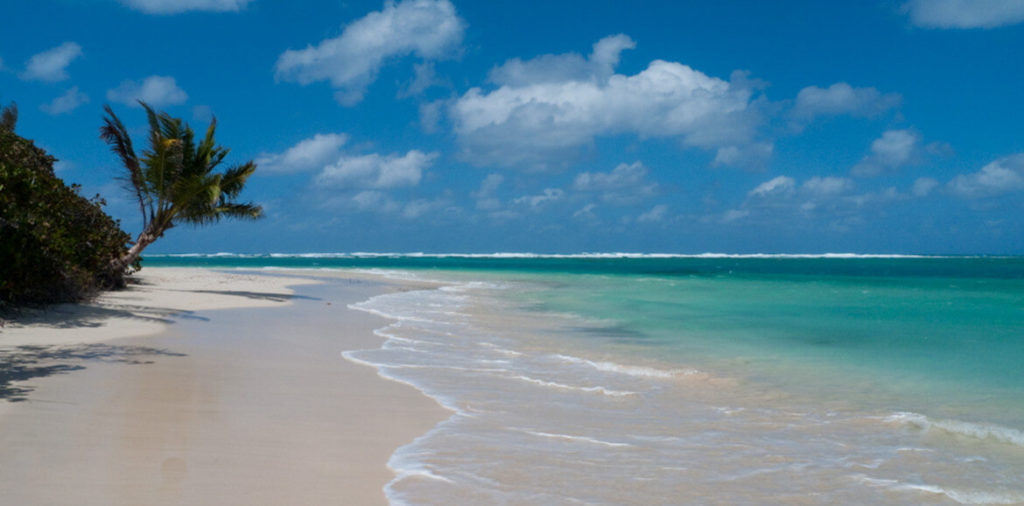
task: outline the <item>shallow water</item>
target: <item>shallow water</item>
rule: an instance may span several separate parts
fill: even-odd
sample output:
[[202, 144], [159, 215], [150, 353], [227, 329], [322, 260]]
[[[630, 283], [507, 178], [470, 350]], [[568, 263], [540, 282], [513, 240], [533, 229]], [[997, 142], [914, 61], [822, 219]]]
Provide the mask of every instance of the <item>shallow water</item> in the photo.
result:
[[389, 317], [394, 323], [377, 331], [386, 341], [380, 349], [345, 353], [347, 359], [377, 367], [382, 375], [411, 384], [452, 410], [452, 417], [394, 455], [390, 464], [398, 476], [386, 489], [393, 503], [622, 504], [688, 504], [784, 503], [791, 504], [1024, 504], [1024, 263], [1019, 259], [737, 259], [733, 258], [607, 259], [542, 259], [533, 270], [528, 259], [469, 259], [488, 265], [457, 268], [446, 258], [410, 270], [405, 259], [381, 276], [445, 279], [445, 288], [386, 294], [352, 306]]
[[[391, 464], [400, 477], [389, 486], [389, 497], [397, 503], [469, 502], [639, 504], [674, 503], [987, 503], [1010, 504], [1024, 501], [1024, 435], [1019, 429], [1020, 390], [994, 373], [974, 376], [978, 364], [949, 366], [962, 351], [933, 335], [948, 356], [928, 355], [948, 376], [930, 378], [929, 363], [916, 355], [925, 346], [904, 333], [895, 343], [861, 338], [886, 323], [873, 318], [854, 333], [848, 311], [835, 311], [835, 323], [855, 345], [810, 340], [803, 325], [785, 334], [777, 323], [760, 327], [781, 335], [752, 343], [758, 315], [733, 309], [709, 313], [709, 290], [695, 289], [704, 298], [690, 311], [704, 316], [700, 321], [674, 327], [671, 320], [687, 318], [676, 306], [695, 303], [677, 298], [669, 305], [649, 286], [635, 289], [646, 301], [638, 304], [621, 284], [651, 284], [651, 280], [592, 280], [579, 284], [546, 280], [495, 284], [465, 283], [441, 290], [408, 292], [379, 297], [356, 306], [397, 320], [378, 334], [388, 339], [383, 349], [348, 353], [348, 358], [376, 366], [386, 375], [414, 385], [455, 411], [452, 418], [394, 455]], [[808, 308], [809, 329], [829, 330], [818, 311]], [[839, 301], [811, 293], [810, 297], [829, 309]], [[896, 326], [915, 329], [915, 316]], [[905, 365], [885, 374], [903, 354]], [[746, 298], [759, 290], [748, 285]], [[827, 350], [841, 345], [842, 354]]]

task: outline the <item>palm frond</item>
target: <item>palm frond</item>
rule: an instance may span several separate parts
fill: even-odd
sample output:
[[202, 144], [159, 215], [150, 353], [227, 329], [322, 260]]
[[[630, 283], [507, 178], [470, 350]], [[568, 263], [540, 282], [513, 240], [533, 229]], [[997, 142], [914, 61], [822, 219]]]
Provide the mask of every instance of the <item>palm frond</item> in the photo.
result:
[[133, 188], [139, 205], [143, 220], [143, 226], [147, 225], [152, 218], [152, 201], [147, 190], [146, 183], [138, 158], [134, 150], [130, 136], [126, 128], [109, 105], [105, 105], [104, 109], [107, 115], [104, 119], [104, 124], [100, 130], [100, 138], [106, 142], [121, 161], [128, 173], [127, 179]]
[[248, 203], [231, 203], [222, 205], [217, 207], [217, 215], [237, 219], [255, 220], [264, 217], [262, 206], [250, 202]]
[[252, 160], [247, 163], [230, 167], [225, 172], [221, 185], [221, 189], [224, 195], [231, 199], [238, 196], [244, 187], [247, 180], [256, 170], [256, 165]]

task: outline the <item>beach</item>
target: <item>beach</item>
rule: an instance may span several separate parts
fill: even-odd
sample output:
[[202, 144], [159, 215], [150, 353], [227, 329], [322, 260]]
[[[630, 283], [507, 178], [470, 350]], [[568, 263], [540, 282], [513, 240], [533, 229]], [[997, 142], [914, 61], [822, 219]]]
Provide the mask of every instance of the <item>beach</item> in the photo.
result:
[[5, 504], [385, 504], [382, 487], [394, 477], [385, 464], [392, 453], [448, 416], [447, 411], [409, 386], [381, 379], [374, 370], [342, 359], [343, 350], [380, 347], [381, 339], [371, 332], [385, 322], [380, 318], [345, 306], [399, 288], [397, 284], [320, 273], [316, 276], [258, 275], [185, 268], [147, 268], [137, 276], [142, 284], [102, 296], [95, 304], [62, 307], [26, 317], [27, 328], [18, 321], [8, 322], [0, 337], [8, 361], [13, 349], [30, 377], [11, 383], [16, 389], [0, 402], [0, 486]]
[[[1017, 257], [751, 256], [310, 254], [288, 255], [185, 255], [150, 256], [140, 287], [107, 295], [95, 306], [62, 307], [25, 328], [11, 322], [0, 336], [9, 343], [41, 345], [20, 350], [21, 381], [8, 382], [0, 414], [4, 494], [13, 503], [48, 504], [503, 504], [1016, 504], [1024, 502], [1024, 391], [1018, 372], [1023, 354], [1024, 261]], [[86, 336], [121, 336], [71, 346], [77, 328]]]

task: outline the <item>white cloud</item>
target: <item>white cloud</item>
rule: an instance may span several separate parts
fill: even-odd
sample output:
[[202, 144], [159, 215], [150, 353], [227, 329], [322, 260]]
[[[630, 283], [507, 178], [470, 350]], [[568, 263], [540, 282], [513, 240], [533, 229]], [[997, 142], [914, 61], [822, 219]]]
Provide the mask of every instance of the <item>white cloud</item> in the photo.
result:
[[340, 104], [351, 106], [361, 101], [367, 87], [376, 79], [378, 71], [388, 59], [412, 54], [426, 60], [436, 60], [454, 56], [462, 39], [465, 23], [456, 13], [454, 6], [447, 0], [405, 0], [399, 3], [387, 2], [381, 11], [374, 11], [346, 26], [340, 36], [322, 41], [316, 46], [309, 46], [300, 50], [287, 50], [279, 58], [276, 65], [276, 79], [295, 82], [303, 85], [327, 79], [336, 90], [335, 97]]
[[911, 22], [917, 26], [929, 28], [991, 28], [1015, 24], [1024, 21], [1024, 0], [911, 0], [903, 5], [903, 11], [909, 14]]
[[421, 129], [427, 133], [434, 133], [438, 131], [440, 120], [441, 122], [443, 100], [437, 100], [437, 101], [422, 103], [419, 107]]
[[399, 92], [399, 98], [403, 98], [420, 95], [429, 88], [446, 84], [446, 82], [437, 76], [434, 63], [429, 61], [413, 65], [414, 73], [414, 77], [407, 87]]
[[662, 221], [665, 217], [668, 210], [668, 206], [664, 204], [658, 204], [648, 211], [637, 217], [637, 222], [642, 223], [649, 223]]
[[449, 207], [451, 203], [447, 197], [443, 196], [433, 199], [417, 199], [404, 203], [399, 202], [386, 193], [375, 190], [365, 190], [350, 196], [346, 196], [339, 200], [334, 198], [334, 202], [350, 206], [360, 211], [396, 215], [406, 219], [414, 219], [437, 210]]
[[805, 181], [801, 188], [802, 193], [813, 198], [826, 198], [846, 193], [854, 188], [854, 183], [850, 179], [837, 177], [821, 177], [815, 176]]
[[485, 177], [477, 191], [471, 193], [471, 195], [476, 201], [476, 208], [482, 210], [489, 211], [498, 210], [501, 206], [500, 200], [496, 198], [495, 193], [504, 180], [503, 176], [497, 173], [493, 173]]
[[569, 81], [585, 81], [597, 78], [607, 78], [614, 74], [614, 67], [618, 64], [622, 50], [635, 49], [635, 42], [623, 33], [603, 38], [593, 45], [591, 54], [587, 57], [574, 53], [542, 55], [530, 60], [524, 61], [518, 58], [514, 58], [491, 70], [488, 80], [500, 86], [521, 87], [544, 83], [557, 83]]
[[591, 221], [597, 220], [597, 216], [593, 211], [597, 208], [597, 204], [589, 203], [584, 206], [573, 213], [573, 218]]
[[353, 205], [358, 209], [364, 211], [371, 211], [387, 213], [396, 212], [401, 206], [383, 192], [371, 190], [367, 190], [356, 194], [350, 200]]
[[332, 133], [328, 134], [317, 134], [310, 138], [302, 140], [282, 153], [262, 153], [255, 161], [262, 171], [269, 172], [286, 173], [320, 169], [329, 164], [338, 161], [341, 156], [340, 149], [348, 140], [348, 135], [341, 133]]
[[21, 79], [51, 82], [56, 82], [68, 79], [67, 68], [72, 61], [83, 55], [82, 47], [74, 42], [65, 42], [58, 47], [33, 55], [26, 64], [26, 68], [20, 75]]
[[731, 223], [746, 217], [750, 215], [750, 211], [743, 209], [731, 209], [724, 212], [721, 217], [719, 221], [722, 223]]
[[246, 7], [253, 0], [121, 0], [124, 4], [133, 9], [149, 14], [175, 14], [190, 11], [236, 12]]
[[929, 195], [939, 184], [939, 182], [932, 178], [922, 177], [915, 180], [911, 189], [911, 194], [916, 197], [923, 197]]
[[849, 178], [830, 176], [816, 176], [808, 178], [798, 185], [796, 180], [787, 176], [779, 176], [757, 186], [749, 192], [740, 206], [722, 213], [703, 217], [706, 222], [731, 223], [740, 221], [770, 223], [786, 222], [795, 218], [839, 220], [832, 222], [850, 224], [864, 221], [864, 214], [879, 210], [894, 202], [923, 197], [929, 194], [939, 183], [929, 178], [920, 178], [904, 193], [891, 186], [875, 191], [858, 192], [856, 182]]
[[727, 211], [718, 221], [725, 223], [734, 222], [752, 215], [764, 215], [774, 213], [792, 214], [794, 212], [809, 213], [820, 208], [833, 209], [856, 204], [851, 198], [850, 192], [854, 189], [854, 182], [848, 178], [815, 176], [808, 179], [798, 186], [793, 178], [786, 176], [779, 176], [757, 186], [749, 192], [746, 199], [740, 208]]
[[992, 197], [1015, 191], [1024, 190], [1024, 152], [996, 160], [984, 166], [977, 172], [969, 174], [959, 175], [949, 182], [947, 186], [952, 193], [957, 196], [970, 199]]
[[81, 92], [77, 86], [74, 86], [61, 95], [57, 97], [48, 104], [44, 104], [40, 108], [45, 112], [52, 115], [56, 115], [70, 112], [82, 105], [89, 102], [89, 98], [85, 93]]
[[545, 188], [541, 194], [524, 196], [514, 199], [512, 203], [519, 205], [526, 205], [532, 209], [536, 210], [551, 202], [554, 202], [560, 200], [564, 197], [565, 193], [562, 189], [556, 188]]
[[762, 167], [771, 157], [774, 150], [774, 145], [769, 142], [756, 142], [750, 144], [739, 146], [728, 146], [718, 149], [715, 157], [712, 162], [712, 166], [723, 166]]
[[795, 187], [795, 180], [787, 176], [778, 176], [759, 185], [749, 192], [747, 196], [754, 197], [763, 197], [773, 195], [779, 195], [791, 193]]
[[186, 92], [179, 88], [173, 77], [152, 75], [146, 78], [140, 83], [135, 81], [125, 80], [115, 89], [108, 90], [106, 95], [108, 100], [125, 104], [134, 107], [139, 107], [138, 101], [142, 101], [153, 107], [161, 107], [180, 104], [184, 103], [188, 98]]
[[382, 189], [418, 185], [425, 170], [431, 166], [434, 160], [438, 157], [438, 153], [426, 153], [416, 150], [412, 150], [402, 156], [395, 154], [384, 156], [375, 153], [367, 155], [341, 158], [338, 162], [323, 169], [316, 179], [317, 184], [335, 187], [349, 187]]
[[450, 205], [449, 201], [443, 198], [436, 199], [418, 199], [408, 202], [403, 206], [402, 213], [402, 217], [409, 219], [414, 219]]
[[632, 46], [632, 41], [622, 34], [600, 40], [587, 60], [578, 55], [546, 55], [528, 61], [512, 60], [491, 72], [491, 80], [500, 86], [492, 92], [473, 87], [452, 104], [449, 111], [464, 157], [474, 164], [544, 169], [564, 164], [577, 156], [580, 149], [592, 144], [596, 137], [629, 134], [645, 137], [670, 137], [680, 139], [684, 145], [712, 149], [746, 145], [752, 141], [763, 116], [751, 102], [754, 89], [743, 73], [735, 73], [731, 82], [710, 76], [679, 63], [656, 60], [636, 75], [615, 74], [613, 68], [620, 51]]
[[638, 161], [631, 164], [621, 163], [609, 172], [584, 172], [577, 175], [573, 181], [572, 189], [579, 192], [592, 192], [599, 193], [602, 201], [616, 205], [627, 205], [636, 203], [652, 196], [656, 193], [657, 183], [651, 183], [646, 180], [648, 170], [642, 162]]
[[791, 113], [794, 118], [801, 121], [810, 121], [817, 117], [826, 116], [848, 115], [863, 117], [872, 117], [899, 106], [902, 99], [900, 95], [895, 93], [883, 94], [873, 87], [855, 88], [843, 81], [824, 88], [813, 86], [804, 87], [798, 94]]
[[865, 156], [851, 171], [853, 175], [862, 177], [875, 176], [885, 173], [892, 172], [904, 166], [915, 162], [920, 157], [921, 149], [921, 135], [916, 131], [908, 129], [906, 130], [891, 130], [884, 132], [881, 137], [872, 142], [869, 155]]

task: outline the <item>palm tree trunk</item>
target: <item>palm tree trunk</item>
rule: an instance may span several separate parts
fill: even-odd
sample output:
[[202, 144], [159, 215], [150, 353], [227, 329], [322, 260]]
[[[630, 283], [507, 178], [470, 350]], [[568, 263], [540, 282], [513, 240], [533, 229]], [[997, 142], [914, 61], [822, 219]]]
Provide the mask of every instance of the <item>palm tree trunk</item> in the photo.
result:
[[155, 241], [158, 236], [147, 230], [140, 233], [135, 242], [124, 256], [114, 261], [112, 267], [117, 270], [122, 272], [128, 269], [139, 257], [144, 249]]

